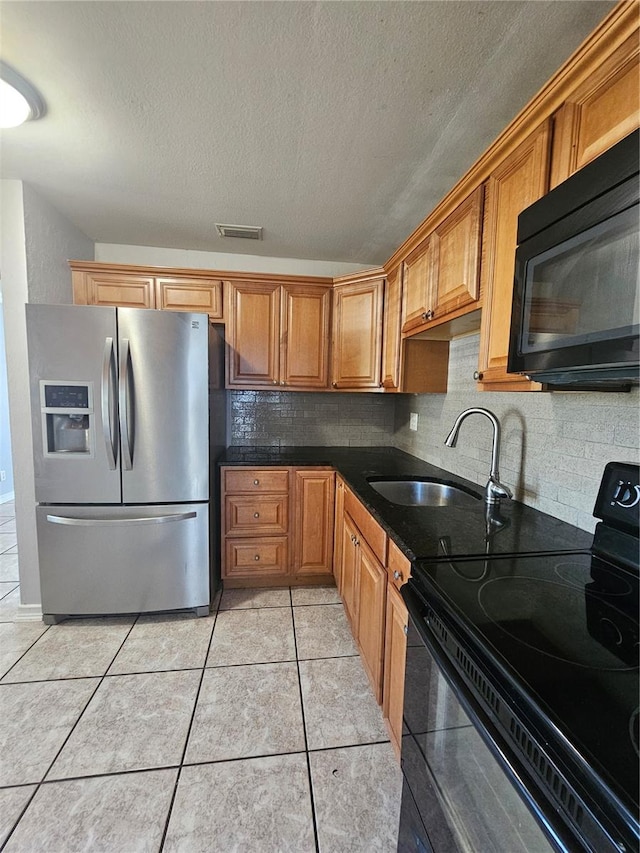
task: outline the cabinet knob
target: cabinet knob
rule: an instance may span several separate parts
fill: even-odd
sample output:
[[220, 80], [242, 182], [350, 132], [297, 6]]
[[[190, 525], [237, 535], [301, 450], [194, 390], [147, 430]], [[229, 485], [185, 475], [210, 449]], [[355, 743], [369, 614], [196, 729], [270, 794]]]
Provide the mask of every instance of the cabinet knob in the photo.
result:
[[403, 628], [403, 630], [406, 637], [408, 634], [408, 625], [404, 625]]
[[402, 575], [399, 571], [395, 570], [393, 573], [393, 577], [395, 580], [399, 580], [402, 579]]
[[335, 381], [332, 382], [332, 387], [337, 388], [337, 382]]
[[424, 311], [421, 318], [425, 320], [429, 320], [435, 317], [433, 310], [430, 309], [425, 312]]
[[481, 381], [483, 376], [484, 375], [480, 372], [476, 370], [473, 375], [474, 380], [479, 381]]
[[284, 386], [287, 383], [283, 380], [281, 380], [280, 383], [280, 385]]
[[259, 517], [259, 512], [255, 512], [253, 515], [254, 518], [258, 519]]
[[256, 561], [259, 561], [260, 557], [257, 553], [254, 557], [255, 562]]
[[257, 486], [258, 484], [259, 486], [259, 481], [258, 479], [254, 479], [253, 484]]

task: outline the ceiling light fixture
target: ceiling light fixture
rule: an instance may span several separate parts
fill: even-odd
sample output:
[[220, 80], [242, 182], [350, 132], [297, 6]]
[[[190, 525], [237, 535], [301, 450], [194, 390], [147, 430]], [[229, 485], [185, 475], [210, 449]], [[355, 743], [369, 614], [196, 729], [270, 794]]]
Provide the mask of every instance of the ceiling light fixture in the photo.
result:
[[43, 100], [33, 86], [18, 73], [4, 62], [0, 60], [0, 128], [6, 128], [15, 127], [29, 120], [34, 120], [43, 116], [47, 110]]
[[262, 226], [248, 226], [224, 224], [216, 224], [216, 228], [220, 237], [234, 237], [236, 238], [262, 240]]

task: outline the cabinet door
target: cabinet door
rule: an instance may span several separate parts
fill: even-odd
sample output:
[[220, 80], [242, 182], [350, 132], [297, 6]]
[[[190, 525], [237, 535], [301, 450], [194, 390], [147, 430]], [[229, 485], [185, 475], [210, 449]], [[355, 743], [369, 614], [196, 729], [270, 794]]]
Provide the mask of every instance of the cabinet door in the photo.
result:
[[294, 471], [294, 495], [295, 517], [293, 552], [293, 575], [320, 575], [331, 574], [332, 564], [334, 513], [335, 475], [333, 471], [325, 471], [314, 469]]
[[271, 386], [279, 384], [279, 352], [280, 334], [279, 329], [280, 285], [244, 282], [231, 285], [229, 302], [228, 347], [227, 369], [228, 373], [228, 387], [250, 387]]
[[411, 332], [429, 320], [435, 304], [434, 292], [435, 258], [432, 241], [429, 239], [410, 254], [403, 263], [402, 328], [403, 333]]
[[223, 289], [223, 283], [219, 280], [159, 277], [156, 279], [157, 293], [157, 308], [168, 310], [208, 313], [211, 319], [223, 319], [223, 305], [222, 301]]
[[433, 319], [439, 320], [453, 312], [470, 305], [475, 306], [479, 298], [480, 253], [481, 245], [483, 187], [480, 186], [449, 216], [436, 228], [431, 238], [435, 257], [434, 268], [438, 273], [434, 288], [436, 292], [436, 304], [432, 306], [434, 313]]
[[382, 703], [382, 687], [385, 615], [387, 577], [385, 569], [381, 566], [364, 538], [359, 536], [357, 542], [358, 557], [357, 562], [357, 639], [360, 649], [363, 663], [378, 703]]
[[154, 278], [140, 275], [111, 273], [86, 273], [86, 280], [87, 302], [92, 305], [117, 306], [140, 308], [154, 308], [156, 304], [154, 284]]
[[344, 500], [345, 488], [344, 483], [341, 477], [336, 475], [335, 510], [334, 533], [333, 570], [336, 586], [342, 596], [342, 561]]
[[554, 131], [551, 183], [552, 188], [611, 147], [638, 127], [640, 116], [640, 78], [638, 64], [639, 51], [637, 34], [633, 34], [615, 51], [573, 92], [556, 116]]
[[405, 603], [393, 584], [389, 583], [387, 589], [385, 638], [384, 683], [383, 694], [383, 715], [387, 721], [392, 743], [399, 758], [401, 747], [405, 670], [407, 639], [408, 613]]
[[382, 386], [387, 391], [396, 391], [400, 389], [401, 357], [401, 336], [400, 332], [401, 316], [402, 276], [400, 266], [387, 276], [385, 287], [383, 324]]
[[548, 185], [549, 171], [550, 121], [545, 121], [540, 128], [515, 149], [491, 175], [487, 184], [485, 218], [483, 235], [484, 251], [483, 273], [484, 297], [481, 325], [479, 367], [480, 380], [488, 390], [527, 390], [535, 387], [520, 376], [507, 373], [507, 368], [517, 234], [517, 219], [520, 212], [544, 194]]
[[356, 545], [358, 531], [348, 514], [344, 512], [341, 533], [342, 544], [341, 549], [340, 593], [355, 637], [357, 630], [357, 624], [356, 620], [357, 614], [356, 586], [357, 574], [357, 549]]
[[382, 329], [382, 312], [384, 279], [380, 278], [372, 281], [351, 285], [336, 286], [334, 293], [333, 354], [333, 380], [332, 384], [334, 388], [380, 388]]
[[330, 301], [331, 293], [330, 288], [319, 288], [301, 285], [283, 285], [282, 291], [280, 384], [285, 386], [315, 389], [328, 389], [329, 384]]

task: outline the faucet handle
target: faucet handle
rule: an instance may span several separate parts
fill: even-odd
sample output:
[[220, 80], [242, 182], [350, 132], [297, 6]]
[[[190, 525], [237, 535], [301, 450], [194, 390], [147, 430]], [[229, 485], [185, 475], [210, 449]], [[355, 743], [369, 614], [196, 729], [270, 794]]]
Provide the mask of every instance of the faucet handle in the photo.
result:
[[485, 502], [488, 504], [498, 504], [501, 498], [512, 499], [513, 495], [509, 487], [503, 484], [497, 479], [490, 477], [485, 490]]

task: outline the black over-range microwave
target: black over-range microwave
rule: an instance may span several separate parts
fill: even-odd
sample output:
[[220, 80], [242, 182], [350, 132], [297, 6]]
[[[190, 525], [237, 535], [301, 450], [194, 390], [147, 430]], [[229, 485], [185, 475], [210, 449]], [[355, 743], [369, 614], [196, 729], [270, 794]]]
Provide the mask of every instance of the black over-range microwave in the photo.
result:
[[609, 385], [639, 384], [640, 285], [639, 266], [639, 184], [640, 138], [637, 130], [521, 213], [519, 219], [508, 370], [550, 385], [569, 387], [605, 387]]

